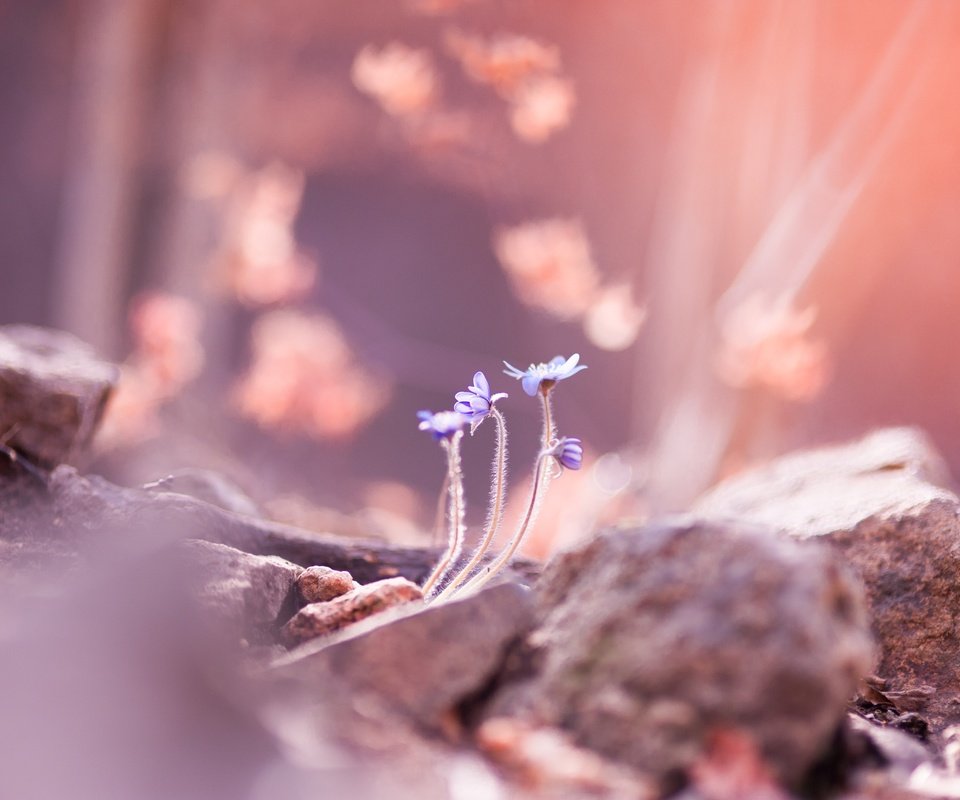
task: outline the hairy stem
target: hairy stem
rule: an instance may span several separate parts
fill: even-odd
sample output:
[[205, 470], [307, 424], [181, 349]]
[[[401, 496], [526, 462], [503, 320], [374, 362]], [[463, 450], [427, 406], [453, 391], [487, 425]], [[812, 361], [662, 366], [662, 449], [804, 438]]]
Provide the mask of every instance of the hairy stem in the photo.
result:
[[443, 529], [445, 525], [447, 500], [449, 491], [450, 482], [448, 469], [444, 474], [442, 485], [438, 496], [436, 510], [433, 527], [431, 534], [431, 544], [436, 546], [443, 534]]
[[551, 397], [551, 388], [545, 388], [541, 387], [540, 396], [542, 404], [543, 418], [543, 428], [541, 448], [545, 449], [549, 447], [555, 437], [555, 430], [553, 421]]
[[534, 523], [538, 514], [543, 496], [550, 479], [544, 467], [551, 457], [543, 452], [538, 456], [534, 472], [529, 503], [524, 517], [516, 533], [502, 553], [463, 587], [460, 592], [467, 593], [480, 589], [502, 569], [515, 554], [528, 530]]
[[442, 600], [448, 597], [466, 580], [481, 561], [498, 533], [502, 520], [505, 502], [507, 441], [507, 433], [504, 417], [495, 407], [490, 412], [496, 424], [496, 447], [494, 456], [493, 475], [489, 509], [484, 533], [476, 551], [468, 563], [443, 590], [436, 599]]
[[440, 441], [448, 455], [448, 483], [449, 505], [448, 517], [449, 529], [448, 547], [423, 587], [423, 597], [428, 596], [439, 580], [444, 576], [451, 564], [456, 562], [462, 546], [464, 517], [462, 475], [460, 453], [460, 442], [463, 432], [457, 431], [450, 440], [444, 439]]

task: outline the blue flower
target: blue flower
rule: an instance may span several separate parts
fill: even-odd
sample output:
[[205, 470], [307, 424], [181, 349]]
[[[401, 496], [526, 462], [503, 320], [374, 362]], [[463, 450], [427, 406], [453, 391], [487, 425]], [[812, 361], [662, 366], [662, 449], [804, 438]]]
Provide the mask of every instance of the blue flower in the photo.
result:
[[450, 439], [463, 428], [467, 421], [465, 416], [455, 411], [443, 411], [435, 413], [428, 411], [418, 411], [417, 416], [421, 421], [418, 426], [420, 430], [429, 431], [435, 440]]
[[538, 391], [548, 391], [553, 388], [556, 382], [568, 378], [587, 367], [583, 365], [577, 366], [579, 359], [579, 354], [574, 354], [566, 360], [561, 356], [557, 356], [547, 363], [532, 364], [524, 372], [504, 361], [507, 368], [504, 373], [521, 381], [523, 389], [529, 396], [535, 396]]
[[556, 442], [547, 452], [546, 454], [554, 457], [562, 467], [573, 470], [581, 469], [583, 457], [583, 447], [580, 439], [573, 437], [563, 437]]
[[483, 372], [478, 370], [473, 377], [473, 385], [469, 386], [467, 391], [455, 393], [456, 401], [453, 409], [468, 418], [473, 424], [477, 424], [488, 415], [497, 401], [507, 397], [507, 393], [498, 393], [491, 395], [489, 384]]

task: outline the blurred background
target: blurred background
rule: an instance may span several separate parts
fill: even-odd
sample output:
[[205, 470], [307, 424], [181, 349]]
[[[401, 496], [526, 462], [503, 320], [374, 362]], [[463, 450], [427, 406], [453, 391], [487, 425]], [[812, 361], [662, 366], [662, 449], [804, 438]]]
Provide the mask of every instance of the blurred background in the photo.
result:
[[[910, 423], [924, 427], [955, 469], [960, 465], [960, 373], [951, 363], [960, 295], [960, 5], [946, 0], [644, 0], [383, 0], [0, 0], [0, 323], [27, 322], [71, 330], [124, 367], [90, 468], [126, 485], [149, 481], [183, 467], [211, 469], [230, 477], [271, 517], [315, 529], [417, 542], [428, 540], [444, 468], [440, 450], [416, 428], [415, 411], [448, 408], [478, 368], [511, 397], [501, 405], [510, 426], [513, 499], [522, 502], [538, 433], [538, 407], [500, 369], [578, 352], [589, 369], [556, 391], [559, 432], [585, 440], [585, 468], [563, 476], [529, 551], [541, 556], [601, 521], [681, 508], [718, 478], [790, 448], [856, 436], [878, 425]], [[493, 433], [487, 425], [465, 447], [469, 520], [482, 520]]]

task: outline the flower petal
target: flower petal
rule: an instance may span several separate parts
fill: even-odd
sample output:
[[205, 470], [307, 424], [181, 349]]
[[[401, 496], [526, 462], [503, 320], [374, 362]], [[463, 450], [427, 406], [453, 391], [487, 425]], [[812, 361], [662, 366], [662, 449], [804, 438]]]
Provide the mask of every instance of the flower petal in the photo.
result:
[[500, 400], [508, 397], [509, 395], [503, 392], [494, 394], [490, 398], [490, 404], [492, 405]]
[[478, 394], [488, 398], [490, 394], [490, 389], [489, 384], [483, 372], [478, 370], [473, 377], [473, 384], [475, 388], [479, 390]]
[[567, 373], [574, 369], [577, 365], [580, 357], [579, 353], [574, 353], [564, 362], [560, 368], [560, 372]]
[[581, 365], [559, 376], [558, 375], [559, 379], [564, 379], [576, 374], [581, 371], [588, 368], [587, 365]]
[[468, 402], [475, 396], [473, 392], [466, 391], [462, 391], [455, 394], [455, 400], [463, 402]]
[[525, 374], [521, 377], [522, 389], [530, 396], [535, 396], [541, 382], [541, 377], [533, 375]]
[[511, 377], [518, 379], [522, 378], [526, 374], [524, 370], [520, 370], [507, 362], [503, 360], [504, 365], [509, 369], [504, 370], [504, 373]]
[[573, 437], [562, 440], [560, 452], [557, 457], [559, 461], [565, 468], [576, 470], [581, 468], [583, 457], [583, 450], [581, 440]]
[[458, 401], [454, 406], [454, 410], [458, 412], [467, 416], [472, 416], [473, 410], [469, 402], [463, 401]]

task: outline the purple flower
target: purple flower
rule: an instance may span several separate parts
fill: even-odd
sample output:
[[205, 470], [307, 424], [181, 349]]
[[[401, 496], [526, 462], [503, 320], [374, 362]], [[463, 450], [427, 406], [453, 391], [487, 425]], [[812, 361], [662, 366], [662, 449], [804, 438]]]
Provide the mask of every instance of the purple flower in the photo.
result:
[[417, 416], [421, 421], [418, 426], [420, 430], [429, 431], [435, 440], [450, 439], [463, 428], [467, 421], [465, 416], [455, 411], [443, 411], [435, 413], [427, 411], [418, 411]]
[[580, 469], [582, 465], [583, 453], [583, 447], [580, 439], [573, 437], [563, 437], [556, 442], [547, 452], [546, 454], [554, 457], [561, 466], [567, 469], [576, 470]]
[[561, 356], [557, 356], [547, 363], [532, 364], [524, 372], [504, 361], [507, 368], [504, 373], [514, 378], [520, 379], [524, 391], [530, 396], [535, 396], [539, 390], [550, 391], [556, 382], [568, 378], [587, 367], [583, 365], [577, 366], [579, 359], [579, 354], [574, 354], [566, 360]]
[[478, 370], [473, 377], [473, 385], [469, 386], [467, 391], [455, 393], [456, 401], [454, 410], [465, 416], [475, 425], [488, 415], [497, 401], [507, 397], [507, 393], [498, 393], [491, 395], [489, 384], [483, 372]]

